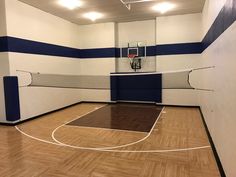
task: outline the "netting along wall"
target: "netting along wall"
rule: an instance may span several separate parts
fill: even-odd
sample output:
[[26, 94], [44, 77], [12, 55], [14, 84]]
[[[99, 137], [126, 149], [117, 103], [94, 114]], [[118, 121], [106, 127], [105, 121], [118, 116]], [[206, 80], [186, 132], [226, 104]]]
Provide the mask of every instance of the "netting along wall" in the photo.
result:
[[53, 87], [68, 88], [88, 89], [110, 89], [110, 76], [99, 76], [85, 75], [81, 76], [69, 75], [61, 75], [51, 74], [47, 74], [31, 73], [32, 81], [30, 85], [29, 86]]
[[[161, 89], [193, 89], [189, 81], [189, 75], [191, 71], [192, 70], [187, 70], [183, 71], [179, 71], [160, 73], [153, 73], [121, 74], [111, 74], [111, 76], [97, 75], [99, 76], [89, 75], [79, 75], [81, 76], [73, 75], [66, 75], [52, 74], [30, 73], [31, 77], [31, 83], [26, 86], [45, 87], [52, 87], [67, 88], [90, 89], [110, 89], [110, 83], [111, 77], [116, 76], [122, 78], [134, 78], [134, 79], [139, 77], [142, 76], [146, 78], [153, 77], [153, 75], [161, 75], [162, 84]], [[143, 83], [137, 80], [136, 82], [142, 87]], [[132, 89], [136, 89], [136, 87], [132, 87], [132, 84], [131, 86]], [[155, 83], [155, 80], [151, 81]]]

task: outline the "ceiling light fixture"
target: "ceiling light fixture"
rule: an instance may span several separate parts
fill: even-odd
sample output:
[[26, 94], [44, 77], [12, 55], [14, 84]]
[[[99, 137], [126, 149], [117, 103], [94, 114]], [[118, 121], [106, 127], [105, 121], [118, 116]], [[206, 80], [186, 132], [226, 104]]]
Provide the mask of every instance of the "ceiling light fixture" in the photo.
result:
[[163, 3], [159, 3], [153, 6], [152, 9], [161, 13], [162, 14], [163, 14], [171, 10], [176, 7], [176, 5], [172, 3], [168, 2], [161, 2]]
[[85, 13], [83, 16], [86, 18], [90, 19], [91, 21], [95, 21], [100, 18], [103, 17], [103, 14], [96, 12], [88, 12], [90, 13]]
[[72, 10], [81, 6], [82, 4], [82, 2], [78, 0], [58, 0], [58, 4], [60, 4], [60, 5], [65, 7], [71, 10]]

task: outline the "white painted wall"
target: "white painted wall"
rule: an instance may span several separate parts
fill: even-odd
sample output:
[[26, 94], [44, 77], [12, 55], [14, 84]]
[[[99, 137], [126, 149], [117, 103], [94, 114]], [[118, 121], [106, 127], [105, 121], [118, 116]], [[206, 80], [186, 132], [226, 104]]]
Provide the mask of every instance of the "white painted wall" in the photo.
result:
[[[124, 47], [128, 47], [128, 43], [133, 42], [142, 42], [146, 43], [146, 46], [154, 46], [156, 43], [156, 21], [154, 20], [148, 20], [144, 21], [136, 21], [132, 22], [118, 23], [117, 26], [117, 44], [119, 48]], [[126, 58], [117, 58], [116, 65], [116, 72], [133, 72], [133, 70], [130, 66], [130, 61]], [[155, 57], [146, 57], [148, 58], [142, 60], [142, 69], [137, 71], [142, 72], [148, 71], [148, 72], [152, 71], [156, 71], [156, 64]]]
[[[20, 88], [20, 97], [21, 115], [22, 119], [26, 119], [44, 113], [67, 106], [68, 105], [79, 102], [82, 98], [81, 93], [79, 89], [68, 89], [46, 88]], [[10, 66], [11, 74], [19, 76], [19, 85], [22, 86], [27, 85], [27, 77], [23, 77], [22, 72], [18, 72], [15, 70], [21, 70], [34, 72], [69, 75], [78, 75], [79, 66], [78, 59], [73, 59], [61, 57], [45, 56], [28, 54], [14, 53], [9, 53]], [[31, 108], [34, 104], [33, 109]]]
[[[102, 24], [85, 25], [79, 26], [80, 42], [80, 48], [83, 49], [105, 48], [110, 48], [115, 47], [115, 23], [100, 23]], [[93, 58], [91, 59], [87, 58], [85, 59], [81, 59], [80, 62], [80, 69], [79, 73], [82, 75], [109, 75], [110, 73], [115, 71], [114, 64], [115, 60], [114, 59], [116, 58]]]
[[25, 39], [33, 40], [43, 42], [70, 47], [79, 48], [80, 41], [79, 38], [79, 29], [77, 25], [63, 19], [42, 11], [38, 9], [21, 2], [17, 0], [6, 0], [7, 27], [7, 31], [9, 36], [18, 37]]
[[[8, 0], [6, 3], [6, 15], [8, 36], [11, 36], [36, 41], [44, 42], [68, 47], [79, 48], [100, 48], [115, 47], [115, 23], [108, 23], [91, 25], [79, 26], [49, 14], [38, 9], [23, 3], [16, 0]], [[110, 73], [115, 71], [115, 58], [85, 59], [81, 60], [72, 58], [59, 57], [42, 55], [27, 54], [8, 52], [7, 54], [10, 67], [10, 75], [15, 76], [15, 75], [19, 76], [19, 81], [21, 86], [30, 81], [26, 75], [16, 70], [35, 72], [57, 74], [80, 75], [109, 75]], [[32, 117], [78, 102], [82, 100], [87, 101], [110, 101], [110, 90], [91, 90], [44, 88], [20, 88], [20, 99], [21, 115], [22, 119], [26, 119]], [[1, 114], [4, 114], [4, 106], [1, 106]], [[2, 94], [0, 99], [3, 99]]]
[[[102, 24], [84, 25], [83, 25], [79, 27], [80, 35], [80, 43], [81, 49], [107, 48], [115, 47], [115, 23], [100, 23]], [[106, 76], [110, 75], [111, 72], [115, 72], [115, 58], [94, 58], [90, 59], [88, 58], [86, 59], [80, 59], [80, 69], [79, 73], [82, 75], [101, 75]], [[106, 90], [86, 89], [82, 89], [81, 92], [82, 92], [83, 100], [86, 101], [100, 101], [105, 102], [110, 101], [110, 90]]]
[[202, 14], [199, 13], [195, 14], [189, 14], [183, 15], [169, 16], [157, 17], [156, 20], [156, 24], [157, 24], [156, 28], [157, 32], [156, 37], [156, 44], [170, 44], [183, 43], [187, 43], [201, 41], [201, 30], [200, 32], [201, 26], [201, 15]]
[[[203, 65], [212, 65], [216, 66], [213, 72], [204, 73], [202, 78], [202, 82], [206, 85], [208, 85], [214, 89], [214, 92], [212, 93], [205, 92], [200, 95], [200, 104], [209, 129], [218, 153], [220, 157], [222, 163], [227, 177], [235, 177], [236, 175], [235, 163], [236, 155], [236, 145], [235, 136], [236, 132], [235, 128], [236, 122], [235, 116], [236, 98], [235, 89], [236, 91], [236, 69], [235, 71], [236, 62], [235, 58], [236, 54], [236, 23], [235, 23], [229, 28], [209, 47], [204, 51], [201, 61]], [[207, 0], [204, 8], [202, 20], [203, 20], [203, 28], [204, 36], [215, 19], [225, 2], [225, 0], [213, 1], [215, 0]]]
[[[191, 42], [201, 42], [201, 14], [188, 14], [186, 15], [169, 16], [161, 17], [156, 17], [156, 45], [167, 44], [189, 43]], [[158, 72], [171, 71], [188, 69], [193, 68], [197, 68], [201, 66], [199, 60], [202, 56], [199, 54], [189, 54], [187, 55], [164, 55], [156, 57], [156, 67]], [[168, 89], [163, 89], [163, 104], [180, 105], [198, 105], [198, 91], [194, 90]], [[190, 80], [192, 85], [198, 85], [198, 81], [195, 74], [190, 76]]]
[[[5, 53], [1, 52], [0, 55], [0, 121], [2, 121], [6, 119], [5, 110], [4, 90], [3, 85], [3, 76], [9, 75], [9, 64], [8, 57], [7, 53]], [[5, 0], [0, 0], [0, 38], [1, 36], [5, 36], [7, 35], [6, 28], [6, 22], [5, 5]]]
[[80, 41], [80, 47], [81, 49], [96, 48], [102, 48], [115, 47], [115, 23], [99, 23], [101, 24], [83, 25], [79, 26], [79, 30], [80, 38], [79, 43]]
[[[80, 41], [79, 36], [79, 27], [76, 25], [62, 19], [49, 14], [38, 9], [16, 0], [6, 0], [6, 7], [7, 31], [9, 37], [10, 36], [21, 38], [36, 41], [45, 42], [58, 45], [76, 48], [79, 48]], [[80, 91], [81, 90], [48, 88], [20, 88], [20, 99], [21, 115], [22, 119], [26, 119], [32, 117], [57, 109], [61, 108], [74, 103], [80, 102], [82, 97]], [[22, 73], [16, 71], [21, 70], [34, 72], [58, 74], [79, 75], [80, 73], [80, 63], [78, 59], [61, 57], [16, 53], [10, 52], [9, 54], [10, 75], [14, 76], [21, 76]], [[20, 83], [22, 85], [22, 77], [19, 77]]]
[[5, 36], [6, 34], [6, 20], [5, 5], [5, 0], [0, 0], [0, 36]]
[[[199, 61], [201, 57], [201, 54], [197, 54], [193, 55], [191, 54], [187, 54], [189, 55], [176, 55], [158, 56], [157, 59], [157, 70], [162, 72], [169, 71], [175, 71], [179, 70], [179, 71], [187, 69], [196, 68], [198, 68], [202, 66], [200, 62]], [[199, 105], [198, 96], [199, 91], [194, 90], [180, 89], [163, 89], [162, 92], [162, 100], [164, 104], [177, 105], [187, 105], [185, 106], [191, 105], [195, 106]], [[196, 88], [201, 88], [202, 86], [200, 82], [199, 84], [199, 71], [196, 71], [190, 74], [190, 82], [192, 86]]]
[[146, 20], [144, 21], [138, 21], [130, 22], [118, 23], [118, 39], [119, 45], [126, 44], [130, 42], [143, 41], [145, 41], [148, 46], [155, 45], [156, 41], [155, 39], [156, 33], [156, 24], [155, 20]]
[[218, 1], [212, 0], [206, 0], [203, 11], [202, 16], [202, 39], [208, 31], [211, 26], [215, 20], [218, 15], [220, 11], [224, 5], [226, 1], [227, 0], [216, 0]]

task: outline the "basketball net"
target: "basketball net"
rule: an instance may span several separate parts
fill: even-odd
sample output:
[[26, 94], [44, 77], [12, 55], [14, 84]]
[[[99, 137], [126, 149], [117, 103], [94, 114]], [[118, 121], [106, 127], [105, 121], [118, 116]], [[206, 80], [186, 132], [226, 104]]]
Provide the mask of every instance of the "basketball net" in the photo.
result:
[[129, 53], [128, 58], [131, 64], [133, 63], [135, 57], [137, 57], [137, 55], [135, 54], [130, 54]]
[[139, 57], [135, 54], [129, 54], [128, 56], [128, 60], [129, 58], [131, 68], [135, 70], [136, 73], [137, 69], [141, 69], [141, 58], [136, 58]]

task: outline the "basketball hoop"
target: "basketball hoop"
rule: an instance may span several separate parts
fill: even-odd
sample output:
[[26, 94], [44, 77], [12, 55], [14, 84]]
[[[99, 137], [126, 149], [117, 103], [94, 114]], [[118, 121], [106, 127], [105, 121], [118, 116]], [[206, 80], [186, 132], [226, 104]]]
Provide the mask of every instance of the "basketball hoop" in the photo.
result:
[[134, 58], [138, 56], [135, 54], [129, 54], [128, 57], [129, 59], [133, 59]]
[[128, 54], [128, 58], [130, 62], [131, 66], [133, 62], [135, 57], [137, 57], [137, 55], [135, 54]]
[[128, 60], [129, 58], [131, 68], [135, 70], [136, 73], [137, 69], [141, 69], [141, 58], [139, 57], [135, 54], [129, 54], [128, 56]]

